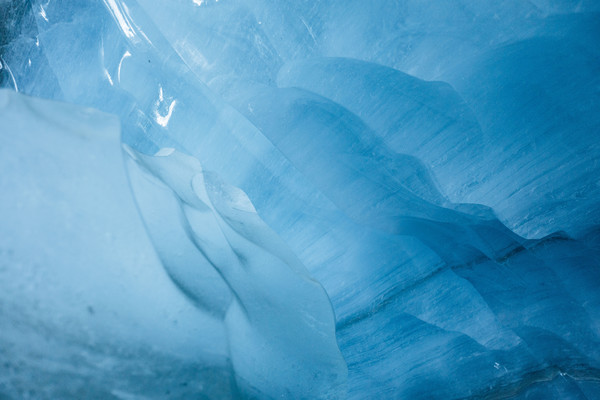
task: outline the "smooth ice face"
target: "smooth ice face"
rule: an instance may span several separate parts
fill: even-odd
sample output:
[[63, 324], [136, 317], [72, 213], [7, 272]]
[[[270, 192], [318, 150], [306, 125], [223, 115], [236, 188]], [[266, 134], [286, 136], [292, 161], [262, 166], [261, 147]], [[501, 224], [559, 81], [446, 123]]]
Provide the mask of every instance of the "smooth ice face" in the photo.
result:
[[0, 227], [0, 359], [0, 392], [3, 398], [23, 398], [27, 396], [43, 399], [80, 397], [112, 399], [168, 391], [182, 397], [193, 396], [200, 384], [228, 398], [232, 393], [225, 330], [221, 322], [192, 306], [168, 278], [148, 238], [132, 197], [123, 164], [118, 118], [94, 110], [32, 98], [6, 90], [0, 90], [0, 164], [1, 176]]
[[[183, 395], [216, 398], [342, 395], [346, 361], [348, 398], [462, 399], [466, 398], [589, 399], [600, 397], [600, 264], [599, 164], [598, 1], [539, 0], [426, 2], [420, 1], [298, 1], [230, 0], [208, 1], [99, 0], [82, 2], [33, 0], [0, 4], [5, 21], [0, 39], [0, 85], [26, 93], [95, 107], [120, 117], [130, 180], [146, 229], [166, 274], [147, 278], [174, 282], [179, 298], [206, 321], [184, 318], [198, 330], [198, 348], [211, 349], [213, 335], [218, 362], [201, 352], [191, 354], [199, 365], [222, 374], [197, 373]], [[164, 393], [134, 380], [118, 397]], [[332, 338], [331, 310], [321, 284], [333, 307], [338, 348]], [[114, 375], [99, 374], [105, 387]], [[61, 198], [49, 204], [61, 211]], [[28, 249], [32, 246], [25, 236], [18, 236]], [[88, 172], [78, 163], [66, 167]], [[216, 374], [218, 385], [205, 385]], [[63, 397], [78, 398], [70, 388]]]
[[176, 283], [206, 311], [224, 318], [231, 360], [240, 392], [247, 397], [336, 399], [346, 397], [347, 367], [336, 343], [334, 315], [327, 294], [317, 282], [310, 278], [306, 269], [280, 238], [262, 221], [245, 193], [239, 189], [222, 182], [216, 174], [204, 171], [198, 160], [169, 149], [162, 149], [153, 156], [146, 156], [128, 148], [128, 162], [132, 185], [138, 204], [167, 271]]
[[[149, 374], [160, 378], [146, 390], [172, 390], [183, 397], [197, 395], [199, 385], [205, 385], [209, 396], [230, 397], [232, 392], [245, 397], [326, 398], [346, 398], [347, 367], [336, 342], [334, 313], [326, 293], [275, 233], [258, 216], [249, 198], [239, 189], [225, 184], [214, 174], [203, 171], [198, 160], [166, 148], [149, 157], [128, 148], [129, 178], [145, 223], [161, 261], [157, 259], [133, 204], [123, 166], [118, 119], [96, 111], [27, 97], [10, 91], [0, 90], [0, 117], [3, 121], [1, 158], [3, 171], [9, 171], [2, 180], [3, 201], [0, 205], [2, 248], [2, 329], [3, 357], [11, 361], [4, 364], [3, 393], [12, 396], [31, 388], [40, 399], [60, 396], [60, 390], [79, 391], [87, 396], [125, 398], [131, 393], [144, 394], [130, 385], [145, 382], [134, 374], [139, 362], [145, 364]], [[65, 382], [48, 369], [48, 364], [79, 353], [85, 358], [77, 363], [83, 370], [70, 372], [72, 382]], [[124, 363], [123, 357], [135, 357], [118, 378], [94, 363]], [[162, 378], [162, 361], [178, 367], [182, 375], [175, 379]], [[237, 385], [231, 387], [229, 365], [230, 361]], [[39, 355], [28, 355], [24, 346], [31, 346]], [[191, 385], [186, 391], [176, 387], [183, 382]], [[26, 366], [22, 372], [11, 368], [12, 364]], [[81, 381], [93, 383], [90, 387], [80, 388]], [[45, 347], [45, 340], [52, 340], [52, 347]], [[45, 339], [41, 329], [50, 330]], [[36, 381], [50, 382], [37, 387]]]

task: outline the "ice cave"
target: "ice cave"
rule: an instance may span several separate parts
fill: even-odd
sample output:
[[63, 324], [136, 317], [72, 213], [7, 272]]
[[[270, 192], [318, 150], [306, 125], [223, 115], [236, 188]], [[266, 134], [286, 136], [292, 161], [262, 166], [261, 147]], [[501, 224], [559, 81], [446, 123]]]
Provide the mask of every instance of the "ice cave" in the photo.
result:
[[585, 0], [0, 0], [0, 400], [321, 399], [507, 399], [526, 400], [600, 399], [600, 1]]

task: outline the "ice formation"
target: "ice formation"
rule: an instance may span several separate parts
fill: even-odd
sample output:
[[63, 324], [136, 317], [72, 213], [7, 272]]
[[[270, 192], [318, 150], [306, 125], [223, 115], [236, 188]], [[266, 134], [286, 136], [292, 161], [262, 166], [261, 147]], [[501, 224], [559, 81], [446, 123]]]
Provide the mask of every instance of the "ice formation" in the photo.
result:
[[308, 276], [308, 271], [273, 231], [262, 221], [245, 193], [221, 181], [216, 174], [203, 170], [198, 160], [169, 149], [162, 149], [152, 158], [129, 149], [132, 184], [140, 209], [166, 269], [177, 284], [204, 310], [221, 318], [224, 322], [231, 362], [239, 388], [246, 396], [278, 398], [305, 398], [320, 397], [333, 399], [345, 397], [347, 368], [336, 342], [335, 320], [327, 294], [319, 284]]
[[429, 2], [418, 1], [110, 0], [0, 0], [0, 200], [0, 398], [66, 399], [209, 398], [600, 399], [600, 132], [600, 6], [590, 0], [481, 1]]

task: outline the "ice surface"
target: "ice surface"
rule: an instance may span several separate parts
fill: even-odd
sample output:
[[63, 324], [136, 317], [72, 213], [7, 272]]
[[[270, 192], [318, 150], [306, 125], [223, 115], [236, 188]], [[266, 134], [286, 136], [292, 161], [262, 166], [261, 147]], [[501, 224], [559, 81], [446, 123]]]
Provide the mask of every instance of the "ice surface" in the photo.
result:
[[[180, 399], [196, 392], [199, 385], [208, 385], [218, 393], [230, 394], [227, 348], [222, 323], [193, 307], [168, 279], [148, 239], [132, 198], [123, 166], [118, 118], [93, 110], [31, 98], [6, 90], [0, 90], [0, 118], [2, 122], [0, 156], [2, 168], [0, 214], [1, 259], [0, 326], [1, 356], [0, 393], [6, 398], [123, 398], [117, 393], [145, 395], [172, 390]], [[184, 388], [179, 385], [187, 382], [192, 386]]]
[[[367, 398], [489, 398], [592, 399], [600, 397], [600, 313], [599, 100], [598, 3], [593, 1], [422, 2], [418, 1], [209, 1], [96, 0], [83, 2], [30, 0], [0, 3], [0, 85], [24, 93], [96, 108], [119, 117], [131, 184], [144, 225], [136, 215], [116, 140], [117, 121], [93, 112], [47, 103], [37, 108], [10, 106], [2, 115], [1, 137], [26, 129], [26, 142], [2, 141], [3, 197], [2, 257], [8, 279], [3, 318], [3, 358], [29, 360], [22, 369], [5, 366], [12, 378], [0, 382], [0, 393], [19, 399], [27, 386], [37, 399], [58, 396], [33, 383], [36, 375], [52, 376], [50, 365], [66, 368], [65, 354], [83, 353], [96, 366], [105, 356], [114, 363], [130, 357], [119, 376], [92, 367], [97, 389], [118, 398], [330, 397]], [[61, 351], [44, 350], [40, 365], [13, 344], [24, 329], [39, 343], [41, 325], [62, 341]], [[77, 246], [95, 262], [87, 264], [61, 251], [36, 270], [32, 239], [43, 249]], [[95, 123], [94, 138], [112, 137], [111, 145], [86, 148], [63, 131], [88, 131]], [[133, 372], [139, 364], [150, 364], [150, 375], [168, 377], [149, 386]], [[118, 250], [105, 250], [99, 223], [110, 223]], [[82, 196], [76, 189], [111, 178], [111, 189]], [[20, 284], [55, 278], [52, 291], [28, 291]], [[63, 109], [61, 128], [43, 130], [53, 109]], [[75, 304], [95, 302], [93, 314], [69, 301], [73, 287], [82, 287]], [[115, 336], [101, 351], [89, 335], [106, 336], [107, 330]], [[46, 208], [57, 213], [47, 229], [33, 230], [48, 214]], [[6, 94], [7, 104], [34, 104], [38, 101]], [[176, 326], [160, 320], [176, 309], [182, 313]], [[185, 378], [187, 389], [175, 391], [175, 376]], [[52, 323], [55, 314], [64, 315], [74, 325]], [[70, 385], [60, 398], [81, 398]], [[32, 303], [53, 306], [52, 312], [37, 312]], [[106, 296], [121, 280], [131, 300], [121, 290]], [[28, 205], [27, 211], [13, 212], [16, 203]], [[174, 369], [157, 366], [168, 358]], [[89, 265], [93, 279], [79, 265]], [[335, 315], [335, 342], [330, 301]], [[30, 275], [16, 272], [23, 264]], [[75, 226], [55, 222], [77, 220]]]
[[273, 231], [262, 221], [245, 193], [239, 189], [226, 184], [215, 174], [204, 170], [198, 160], [169, 149], [162, 149], [151, 158], [128, 148], [132, 184], [140, 209], [166, 268], [175, 282], [189, 295], [198, 300], [203, 308], [218, 315], [223, 312], [231, 360], [239, 389], [244, 395], [274, 398], [345, 398], [347, 371], [345, 362], [338, 348], [335, 335], [335, 318], [327, 295], [321, 286], [308, 275], [308, 271]]

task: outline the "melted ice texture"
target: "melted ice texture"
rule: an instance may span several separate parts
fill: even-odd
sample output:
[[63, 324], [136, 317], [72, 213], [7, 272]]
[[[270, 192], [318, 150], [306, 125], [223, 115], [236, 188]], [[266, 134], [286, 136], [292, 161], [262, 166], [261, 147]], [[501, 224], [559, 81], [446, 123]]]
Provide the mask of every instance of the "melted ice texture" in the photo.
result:
[[316, 398], [497, 399], [600, 399], [600, 47], [600, 4], [594, 0], [420, 1], [112, 0], [0, 1], [0, 88], [0, 237], [0, 399]]

